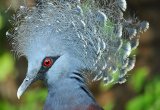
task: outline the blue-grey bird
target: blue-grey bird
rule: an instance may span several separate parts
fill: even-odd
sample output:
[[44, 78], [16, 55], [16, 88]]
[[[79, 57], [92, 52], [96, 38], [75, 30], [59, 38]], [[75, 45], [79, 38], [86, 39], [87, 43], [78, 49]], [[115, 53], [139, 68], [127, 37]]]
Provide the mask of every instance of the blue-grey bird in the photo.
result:
[[25, 5], [20, 7], [16, 14], [13, 16], [14, 22], [13, 26], [15, 27], [12, 32], [7, 32], [7, 36], [12, 39], [13, 51], [19, 56], [25, 56], [28, 61], [28, 70], [26, 76], [17, 93], [18, 99], [20, 97], [30, 84], [40, 79], [44, 81], [48, 89], [48, 95], [45, 103], [44, 110], [103, 110], [97, 103], [88, 88], [86, 83], [90, 82], [100, 80], [107, 84], [112, 82], [117, 83], [123, 83], [126, 81], [125, 77], [128, 71], [129, 71], [134, 67], [135, 61], [135, 56], [130, 56], [132, 50], [138, 47], [139, 39], [139, 35], [148, 29], [149, 23], [145, 21], [141, 22], [134, 18], [125, 19], [123, 16], [127, 6], [125, 0], [101, 0], [99, 1], [93, 0], [39, 0], [35, 6], [29, 7]]

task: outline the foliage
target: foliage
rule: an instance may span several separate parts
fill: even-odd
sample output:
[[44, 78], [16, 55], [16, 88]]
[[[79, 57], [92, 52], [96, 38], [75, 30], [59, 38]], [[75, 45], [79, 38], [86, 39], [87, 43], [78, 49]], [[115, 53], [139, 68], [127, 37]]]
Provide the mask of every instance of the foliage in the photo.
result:
[[12, 56], [8, 53], [4, 53], [1, 57], [0, 55], [0, 81], [4, 81], [9, 74], [13, 72], [12, 71], [14, 70], [14, 61]]
[[136, 92], [140, 92], [144, 85], [146, 79], [149, 73], [148, 69], [145, 67], [141, 67], [143, 68], [138, 69], [133, 73], [129, 82], [130, 82], [130, 84]]
[[110, 103], [104, 106], [103, 109], [106, 110], [113, 110], [114, 106], [115, 106], [113, 102], [110, 102]]
[[131, 78], [136, 78], [133, 80], [136, 80], [131, 82], [135, 82], [134, 85], [135, 91], [138, 92], [142, 91], [144, 85], [144, 91], [134, 98], [128, 102], [127, 107], [126, 105], [126, 110], [160, 110], [160, 94], [159, 96], [160, 92], [160, 86], [159, 88], [160, 82], [160, 76], [156, 76], [151, 80], [149, 80], [145, 85], [144, 83], [146, 79], [145, 80], [146, 76], [147, 70], [146, 71], [143, 67], [142, 69], [138, 70], [136, 74], [138, 76], [134, 76]]
[[0, 101], [0, 110], [34, 110], [38, 109], [39, 110], [43, 108], [44, 103], [47, 92], [46, 89], [43, 89], [39, 90], [32, 90], [28, 91], [26, 95], [21, 99], [21, 101], [22, 102], [22, 101], [23, 99], [23, 103], [17, 102], [19, 103], [20, 103], [21, 104], [18, 105], [17, 105], [13, 103], [13, 104], [6, 101]]
[[23, 104], [20, 105], [20, 108], [17, 108], [17, 110], [34, 110], [38, 109], [38, 110], [43, 108], [43, 104], [44, 106], [45, 99], [47, 95], [47, 93], [46, 89], [41, 89], [43, 88], [40, 89], [27, 91], [26, 95], [24, 96], [24, 100]]

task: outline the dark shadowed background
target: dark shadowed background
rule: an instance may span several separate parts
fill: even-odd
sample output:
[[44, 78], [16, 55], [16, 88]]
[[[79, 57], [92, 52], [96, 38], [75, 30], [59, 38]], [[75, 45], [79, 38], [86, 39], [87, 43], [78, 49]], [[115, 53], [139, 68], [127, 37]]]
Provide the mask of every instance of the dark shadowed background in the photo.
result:
[[[140, 19], [149, 21], [150, 25], [150, 29], [145, 33], [141, 36], [139, 48], [136, 51], [137, 56], [137, 60], [135, 68], [129, 74], [128, 72], [127, 82], [123, 84], [110, 85], [105, 87], [101, 85], [95, 84], [91, 89], [100, 105], [101, 105], [107, 110], [160, 110], [160, 0], [127, 0], [128, 6], [128, 10], [132, 15], [136, 15]], [[12, 15], [19, 6], [20, 2], [16, 0], [0, 0], [0, 110], [41, 110], [46, 97], [47, 91], [41, 82], [36, 83], [32, 85], [22, 97], [19, 101], [16, 96], [16, 92], [18, 87], [22, 81], [26, 72], [27, 66], [27, 62], [25, 58], [15, 59], [11, 52], [10, 53], [11, 48], [8, 41], [5, 36], [6, 31], [11, 28], [9, 21], [11, 19]], [[28, 4], [32, 4], [31, 0], [29, 0]], [[11, 8], [8, 10], [9, 6]]]

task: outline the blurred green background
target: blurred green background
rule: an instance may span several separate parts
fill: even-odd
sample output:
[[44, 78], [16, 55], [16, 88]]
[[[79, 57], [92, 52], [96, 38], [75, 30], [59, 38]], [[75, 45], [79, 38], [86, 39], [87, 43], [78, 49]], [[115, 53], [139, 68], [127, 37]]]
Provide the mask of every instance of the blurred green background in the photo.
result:
[[[137, 55], [137, 59], [136, 66], [128, 75], [127, 82], [123, 84], [110, 85], [106, 87], [102, 86], [96, 86], [99, 84], [95, 84], [91, 89], [100, 105], [101, 105], [107, 110], [160, 110], [160, 42], [160, 0], [127, 0], [128, 5], [128, 9], [132, 14], [136, 14], [140, 19], [146, 20], [150, 22], [150, 29], [145, 33], [141, 36], [139, 48], [136, 51]], [[46, 95], [47, 95], [47, 91], [43, 85], [42, 82], [38, 82], [32, 85], [22, 97], [20, 101], [16, 97], [16, 92], [18, 87], [22, 81], [26, 72], [27, 66], [27, 62], [25, 58], [15, 59], [11, 52], [10, 53], [11, 48], [7, 39], [5, 35], [6, 31], [11, 28], [9, 21], [11, 19], [12, 15], [19, 6], [20, 2], [16, 0], [0, 0], [0, 110], [42, 110]], [[31, 3], [33, 1], [29, 0], [28, 3]], [[11, 8], [8, 10], [9, 6]]]

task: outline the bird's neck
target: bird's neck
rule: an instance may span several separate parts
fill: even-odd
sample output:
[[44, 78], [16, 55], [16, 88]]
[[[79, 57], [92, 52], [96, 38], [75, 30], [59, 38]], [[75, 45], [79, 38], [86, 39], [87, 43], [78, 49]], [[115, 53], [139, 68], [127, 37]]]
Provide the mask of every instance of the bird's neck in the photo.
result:
[[[52, 86], [48, 87], [48, 96], [46, 101], [45, 108], [48, 108], [52, 110], [87, 110], [86, 108], [90, 105], [97, 105], [92, 95], [87, 88], [84, 82], [82, 77], [77, 73], [75, 73], [70, 76], [62, 79], [58, 82]], [[79, 108], [82, 107], [82, 109], [76, 109]], [[49, 109], [44, 109], [47, 110]], [[99, 110], [101, 109], [96, 109]]]

